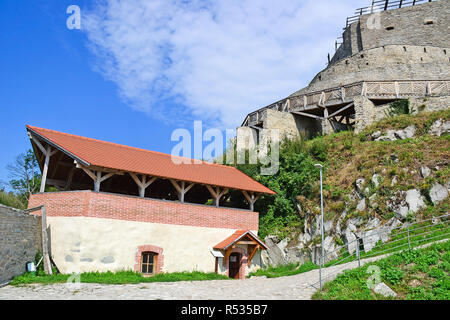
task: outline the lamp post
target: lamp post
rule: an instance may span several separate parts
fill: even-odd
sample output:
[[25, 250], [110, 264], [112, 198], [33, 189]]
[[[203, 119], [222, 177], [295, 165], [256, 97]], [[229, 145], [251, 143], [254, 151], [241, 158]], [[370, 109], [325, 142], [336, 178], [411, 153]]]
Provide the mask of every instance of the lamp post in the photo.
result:
[[320, 164], [314, 164], [315, 167], [320, 169], [320, 181], [321, 201], [321, 260], [319, 264], [319, 268], [320, 286], [320, 290], [322, 290], [322, 274], [321, 270], [324, 263], [324, 224], [323, 203], [323, 195], [322, 176], [322, 172], [323, 166]]

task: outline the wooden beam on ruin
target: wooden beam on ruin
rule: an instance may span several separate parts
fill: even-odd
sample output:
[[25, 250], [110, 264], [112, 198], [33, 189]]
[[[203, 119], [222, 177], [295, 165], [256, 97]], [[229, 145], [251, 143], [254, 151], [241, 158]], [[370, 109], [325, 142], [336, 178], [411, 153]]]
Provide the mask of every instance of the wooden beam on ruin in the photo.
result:
[[351, 107], [354, 106], [354, 102], [352, 102], [342, 108], [329, 115], [327, 118], [331, 118], [346, 110]]
[[310, 117], [316, 119], [323, 120], [324, 118], [320, 116], [315, 115], [303, 112], [297, 111], [291, 111], [290, 113], [302, 116]]

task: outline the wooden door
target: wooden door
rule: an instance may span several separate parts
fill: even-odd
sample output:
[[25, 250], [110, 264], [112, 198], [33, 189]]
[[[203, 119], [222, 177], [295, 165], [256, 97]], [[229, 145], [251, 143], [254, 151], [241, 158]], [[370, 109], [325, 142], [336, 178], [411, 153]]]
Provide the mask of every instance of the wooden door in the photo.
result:
[[241, 261], [241, 254], [237, 253], [231, 253], [229, 257], [229, 276], [230, 278], [239, 279], [239, 273]]

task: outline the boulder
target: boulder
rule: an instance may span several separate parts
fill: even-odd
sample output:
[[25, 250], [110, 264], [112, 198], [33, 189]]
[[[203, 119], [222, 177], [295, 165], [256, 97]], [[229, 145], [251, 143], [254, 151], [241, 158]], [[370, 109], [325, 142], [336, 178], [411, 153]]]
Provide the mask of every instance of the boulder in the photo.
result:
[[356, 210], [357, 210], [361, 212], [365, 210], [366, 208], [366, 203], [365, 198], [364, 198], [360, 200], [357, 205]]
[[371, 180], [375, 187], [378, 187], [380, 183], [381, 177], [379, 174], [374, 174], [371, 179]]
[[380, 132], [382, 131], [377, 131], [371, 134], [371, 138], [374, 140], [380, 137], [382, 133]]
[[410, 138], [414, 137], [416, 131], [416, 127], [413, 125], [409, 126], [407, 128], [403, 129], [403, 133], [405, 137], [406, 138]]
[[299, 247], [294, 247], [288, 248], [284, 251], [286, 251], [285, 258], [286, 263], [298, 263], [303, 264], [309, 260], [308, 254], [307, 253], [302, 247], [298, 246]]
[[448, 191], [447, 187], [445, 187], [438, 183], [435, 183], [430, 190], [429, 194], [430, 198], [434, 205], [436, 205], [440, 203], [440, 202], [448, 197]]
[[356, 237], [356, 236], [353, 231], [350, 230], [350, 228], [347, 228], [344, 233], [344, 243], [346, 244], [348, 252], [351, 254], [352, 254], [355, 252], [357, 244]]
[[369, 203], [370, 207], [374, 208], [374, 209], [378, 207], [377, 198], [377, 194], [373, 194], [373, 195], [369, 197]]
[[450, 121], [445, 121], [444, 123], [443, 119], [437, 119], [432, 125], [428, 133], [431, 135], [435, 135], [440, 137], [441, 135], [450, 133]]
[[360, 194], [364, 193], [363, 192], [363, 188], [365, 183], [365, 179], [363, 178], [359, 178], [355, 181], [356, 191]]
[[388, 130], [385, 135], [383, 135], [375, 139], [375, 141], [393, 141], [397, 140], [397, 137], [395, 135], [395, 130]]
[[376, 284], [373, 289], [375, 293], [379, 294], [386, 297], [396, 297], [397, 295], [392, 289], [383, 282]]
[[431, 173], [431, 169], [426, 166], [421, 166], [420, 169], [420, 174], [422, 177], [423, 178], [427, 178]]
[[266, 251], [267, 255], [267, 261], [265, 264], [276, 266], [280, 265], [285, 264], [285, 254], [283, 250], [278, 246], [278, 237], [270, 235], [264, 239], [264, 241], [268, 248]]
[[408, 205], [409, 209], [413, 214], [421, 209], [426, 207], [423, 196], [420, 193], [417, 189], [411, 189], [406, 192], [406, 195], [405, 200]]

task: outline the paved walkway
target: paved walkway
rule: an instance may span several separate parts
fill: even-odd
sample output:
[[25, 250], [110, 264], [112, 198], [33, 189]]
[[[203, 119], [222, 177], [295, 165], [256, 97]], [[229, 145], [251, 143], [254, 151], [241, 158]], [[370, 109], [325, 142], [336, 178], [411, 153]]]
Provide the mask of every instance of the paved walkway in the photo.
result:
[[[24, 286], [6, 286], [0, 289], [0, 300], [9, 299], [30, 299], [34, 300], [45, 299], [56, 299], [60, 300], [81, 299], [97, 300], [110, 299], [129, 300], [133, 299], [166, 300], [249, 300], [309, 300], [316, 290], [312, 285], [319, 281], [319, 269], [292, 276], [267, 279], [263, 278], [257, 278], [242, 280], [187, 281], [166, 283], [162, 282], [137, 284], [117, 285], [91, 284], [83, 283], [76, 285], [59, 284], [45, 285], [36, 284]], [[326, 268], [321, 271], [325, 281], [331, 281], [340, 272], [358, 267], [358, 261]], [[384, 258], [389, 254], [361, 260], [361, 265]], [[419, 247], [425, 247], [432, 244], [427, 244]]]
[[[0, 299], [31, 299], [35, 300], [44, 299], [146, 299], [157, 299], [170, 300], [174, 299], [225, 300], [238, 300], [255, 299], [268, 300], [297, 299], [302, 300], [309, 299], [316, 290], [310, 286], [319, 280], [319, 270], [313, 270], [308, 272], [292, 276], [267, 279], [263, 278], [257, 278], [242, 280], [220, 280], [187, 282], [189, 281], [165, 283], [150, 283], [119, 285], [110, 285], [83, 283], [76, 285], [59, 284], [45, 285], [37, 284], [22, 286], [6, 286], [0, 289]], [[357, 267], [357, 261], [346, 264], [323, 269], [324, 275]], [[328, 281], [335, 277], [335, 276], [327, 278]]]

